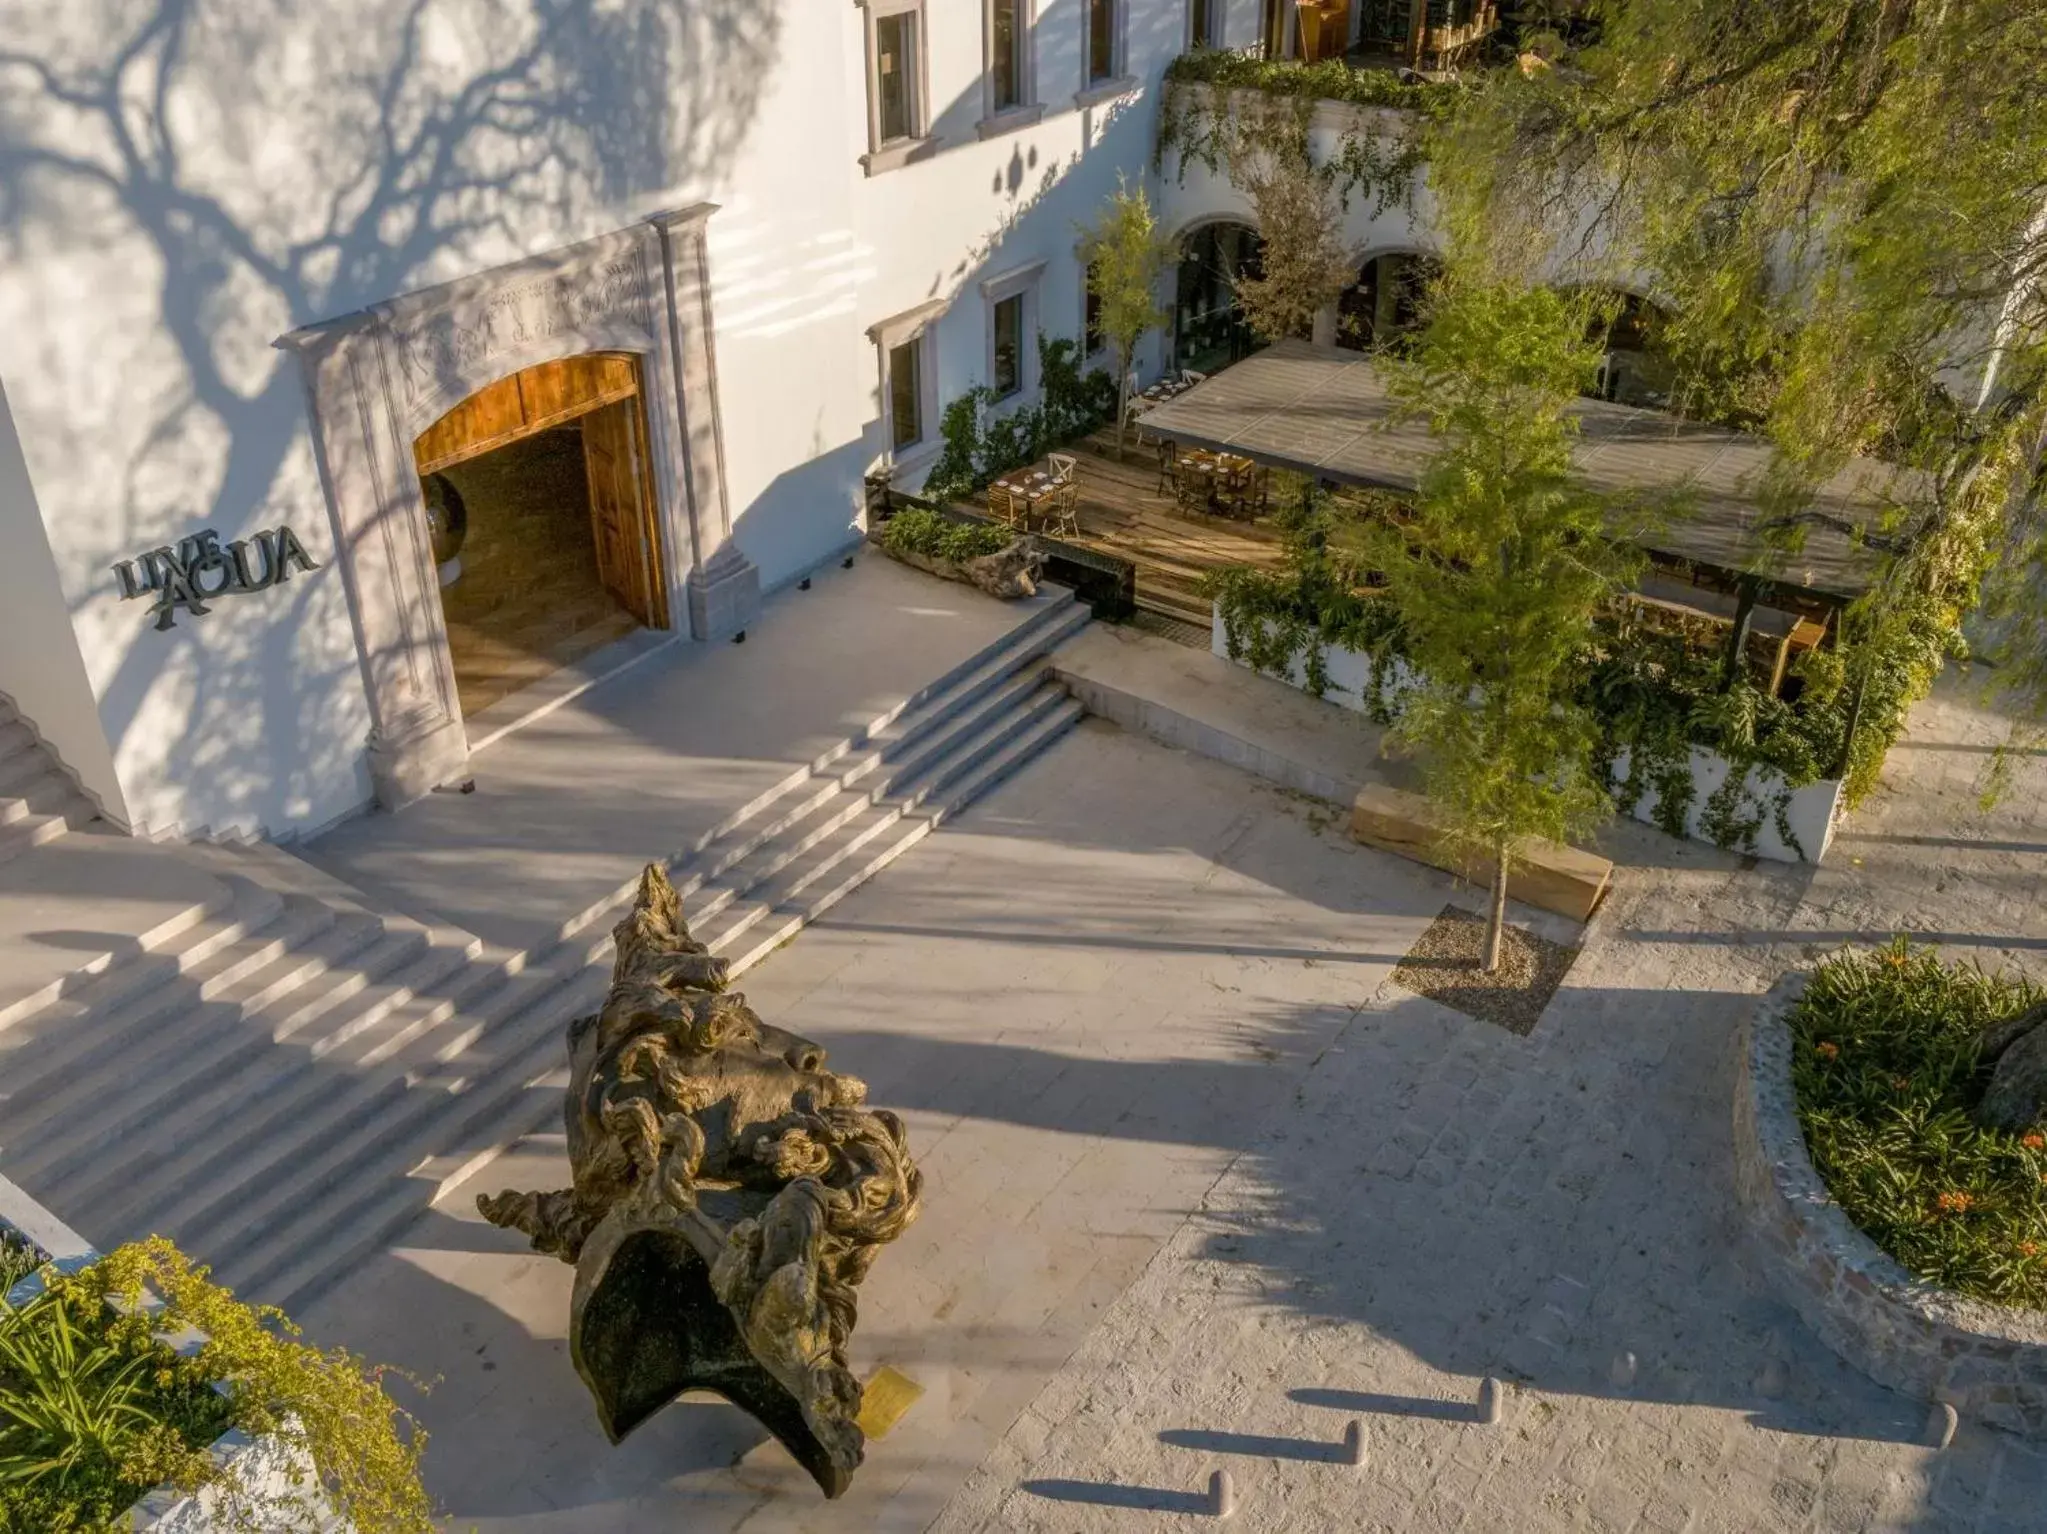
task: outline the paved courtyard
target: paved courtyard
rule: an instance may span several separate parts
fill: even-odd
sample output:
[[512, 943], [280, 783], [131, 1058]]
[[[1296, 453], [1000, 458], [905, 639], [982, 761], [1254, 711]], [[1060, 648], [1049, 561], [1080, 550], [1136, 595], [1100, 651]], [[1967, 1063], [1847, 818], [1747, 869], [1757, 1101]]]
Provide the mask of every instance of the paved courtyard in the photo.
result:
[[[750, 974], [743, 989], [769, 1019], [815, 1037], [885, 1105], [904, 1109], [927, 1181], [925, 1213], [864, 1288], [855, 1367], [895, 1366], [925, 1389], [837, 1504], [827, 1505], [747, 1417], [714, 1401], [678, 1404], [617, 1449], [605, 1445], [562, 1342], [571, 1270], [476, 1220], [474, 1191], [566, 1182], [558, 1138], [532, 1140], [450, 1197], [378, 1262], [302, 1318], [311, 1334], [441, 1379], [417, 1409], [433, 1433], [428, 1480], [459, 1530], [1193, 1528], [1210, 1469], [1232, 1470], [1245, 1529], [2038, 1530], [2047, 1501], [2047, 1455], [1969, 1426], [1944, 1455], [1918, 1445], [1925, 1411], [1846, 1369], [1761, 1287], [1736, 1227], [1729, 1171], [1733, 1028], [1774, 972], [1850, 937], [1908, 927], [1983, 954], [2034, 963], [2047, 932], [2037, 901], [2047, 862], [2037, 758], [1991, 817], [1972, 809], [1992, 726], [1950, 693], [1925, 704], [1893, 762], [1895, 784], [1852, 823], [1824, 870], [1754, 865], [1629, 824], [1609, 832], [1626, 874], [1544, 1022], [1525, 1040], [1392, 988], [1389, 969], [1453, 892], [1446, 878], [1349, 844], [1325, 809], [1222, 768], [1090, 723]], [[1471, 1422], [1476, 1381], [1490, 1371], [1511, 1381], [1503, 1425]], [[1368, 1466], [1337, 1462], [1349, 1419], [1367, 1424]]]

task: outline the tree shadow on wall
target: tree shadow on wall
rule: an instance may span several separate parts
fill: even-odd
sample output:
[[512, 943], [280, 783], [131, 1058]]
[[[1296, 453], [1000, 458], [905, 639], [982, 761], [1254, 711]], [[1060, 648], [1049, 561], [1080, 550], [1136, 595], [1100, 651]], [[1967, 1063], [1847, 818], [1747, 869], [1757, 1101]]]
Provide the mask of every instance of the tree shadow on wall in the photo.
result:
[[[59, 375], [92, 366], [101, 382], [21, 394], [45, 466], [69, 466], [44, 496], [51, 517], [102, 523], [67, 540], [73, 566], [96, 570], [207, 526], [228, 540], [289, 519], [321, 562], [329, 561], [296, 359], [270, 346], [278, 335], [430, 283], [617, 227], [654, 200], [683, 200], [733, 162], [751, 127], [781, 42], [781, 7], [742, 0], [533, 0], [521, 11], [451, 0], [373, 0], [341, 20], [291, 5], [165, 0], [136, 21], [37, 26], [0, 39], [0, 256], [39, 260], [106, 304], [67, 303]], [[182, 617], [171, 633], [156, 633], [138, 602], [115, 610], [120, 661], [100, 684], [102, 718], [115, 753], [138, 726], [171, 741], [165, 781], [211, 784], [211, 801], [252, 825], [295, 801], [353, 803], [366, 717], [349, 696], [357, 659], [337, 574], [325, 572], [264, 594], [262, 621]], [[104, 592], [74, 601], [88, 632]]]

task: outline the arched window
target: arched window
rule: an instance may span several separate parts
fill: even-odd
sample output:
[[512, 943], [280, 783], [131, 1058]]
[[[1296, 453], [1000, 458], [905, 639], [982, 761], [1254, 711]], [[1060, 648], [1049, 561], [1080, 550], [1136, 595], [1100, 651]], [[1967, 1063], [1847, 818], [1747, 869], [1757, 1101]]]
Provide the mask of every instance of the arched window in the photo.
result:
[[1173, 326], [1174, 367], [1209, 372], [1247, 355], [1256, 343], [1237, 305], [1234, 286], [1239, 276], [1259, 276], [1262, 241], [1256, 231], [1244, 223], [1220, 221], [1201, 226], [1185, 237], [1178, 269]]
[[1427, 290], [1441, 266], [1434, 257], [1416, 251], [1377, 255], [1362, 263], [1356, 281], [1339, 296], [1338, 307], [1337, 345], [1362, 351], [1379, 345], [1394, 345], [1418, 327]]

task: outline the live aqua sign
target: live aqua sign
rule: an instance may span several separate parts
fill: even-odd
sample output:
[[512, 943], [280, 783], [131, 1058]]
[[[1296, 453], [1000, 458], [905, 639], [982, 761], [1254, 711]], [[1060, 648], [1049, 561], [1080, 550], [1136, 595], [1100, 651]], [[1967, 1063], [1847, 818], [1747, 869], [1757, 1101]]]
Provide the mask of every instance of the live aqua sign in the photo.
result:
[[253, 593], [287, 581], [295, 570], [310, 572], [319, 568], [287, 525], [221, 546], [217, 532], [208, 529], [173, 546], [161, 547], [113, 567], [124, 600], [152, 596], [157, 630], [170, 629], [180, 608], [195, 616], [206, 614], [209, 603], [223, 597]]

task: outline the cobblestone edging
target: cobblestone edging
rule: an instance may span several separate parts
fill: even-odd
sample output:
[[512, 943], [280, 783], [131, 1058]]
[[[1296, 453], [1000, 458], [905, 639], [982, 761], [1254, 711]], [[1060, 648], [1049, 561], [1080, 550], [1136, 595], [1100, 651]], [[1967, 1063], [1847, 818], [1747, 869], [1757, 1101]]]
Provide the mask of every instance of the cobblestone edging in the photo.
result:
[[1764, 1246], [1780, 1290], [1809, 1326], [1846, 1360], [1884, 1385], [1925, 1400], [1951, 1403], [1961, 1416], [2033, 1438], [2047, 1439], [2047, 1312], [2002, 1307], [1967, 1299], [1917, 1280], [1858, 1229], [1827, 1193], [1807, 1153], [1796, 1109], [1788, 1015], [1804, 992], [1808, 973], [1785, 974], [1753, 1008], [1740, 1033], [1734, 1120], [1737, 1189], [1750, 1227]]

